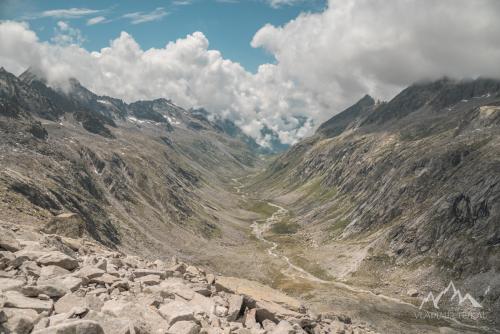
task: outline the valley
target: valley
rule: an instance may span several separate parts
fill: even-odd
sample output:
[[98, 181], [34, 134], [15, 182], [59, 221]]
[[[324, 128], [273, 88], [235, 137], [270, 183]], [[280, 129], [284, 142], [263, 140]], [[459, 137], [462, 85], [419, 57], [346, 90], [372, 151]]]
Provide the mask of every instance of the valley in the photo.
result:
[[[259, 208], [255, 211], [261, 213], [260, 218], [251, 223], [249, 242], [256, 242], [254, 255], [269, 266], [274, 265], [274, 271], [267, 270], [267, 276], [257, 275], [251, 278], [260, 280], [277, 289], [281, 290], [306, 302], [307, 306], [319, 313], [325, 313], [342, 314], [351, 318], [357, 323], [383, 333], [489, 333], [497, 331], [489, 327], [487, 323], [480, 324], [474, 323], [465, 323], [452, 318], [440, 319], [418, 318], [424, 314], [419, 308], [420, 298], [409, 298], [403, 294], [394, 294], [390, 290], [384, 291], [384, 285], [379, 282], [372, 282], [371, 286], [359, 286], [348, 284], [341, 280], [336, 280], [317, 264], [291, 260], [286, 254], [295, 254], [294, 250], [290, 248], [290, 242], [284, 241], [272, 231], [273, 227], [286, 220], [289, 213], [287, 209], [270, 201], [258, 197], [258, 193], [245, 193], [245, 185], [240, 180], [251, 184], [257, 174], [250, 174], [249, 176], [233, 179], [235, 195], [241, 197], [243, 201], [257, 203], [252, 206], [247, 203], [241, 204], [243, 208]], [[245, 266], [241, 270], [231, 270], [228, 274], [246, 277], [253, 274], [252, 268]], [[241, 251], [231, 249], [230, 251], [237, 256]], [[344, 264], [349, 267], [349, 262]]]
[[[231, 120], [218, 118], [202, 109], [184, 109], [164, 98], [130, 103], [91, 92], [73, 78], [69, 92], [58, 90], [29, 70], [17, 77], [1, 68], [0, 73], [0, 224], [39, 233], [95, 242], [107, 248], [153, 261], [166, 261], [173, 256], [208, 273], [257, 281], [296, 297], [315, 313], [335, 317], [373, 333], [491, 333], [497, 331], [500, 306], [499, 266], [500, 140], [500, 82], [486, 79], [456, 82], [448, 79], [412, 85], [388, 102], [377, 102], [368, 95], [320, 126], [314, 135], [305, 138], [281, 153], [260, 146]], [[436, 305], [429, 300], [420, 307], [430, 292], [440, 296]], [[452, 281], [455, 291], [445, 289]], [[8, 275], [21, 274], [13, 268]]]

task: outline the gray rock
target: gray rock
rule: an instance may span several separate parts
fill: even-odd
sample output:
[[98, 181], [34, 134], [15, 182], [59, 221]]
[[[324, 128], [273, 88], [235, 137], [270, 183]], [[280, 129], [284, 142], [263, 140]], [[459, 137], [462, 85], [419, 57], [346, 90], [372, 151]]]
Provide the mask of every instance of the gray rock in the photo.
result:
[[0, 290], [3, 291], [18, 291], [27, 283], [24, 281], [19, 279], [7, 278], [0, 278]]
[[28, 309], [21, 309], [3, 308], [7, 318], [7, 321], [2, 324], [3, 330], [8, 333], [25, 334], [30, 333], [34, 326], [34, 324], [38, 317], [38, 313], [34, 310]]
[[167, 333], [170, 334], [198, 334], [200, 331], [200, 326], [198, 325], [193, 321], [179, 321], [170, 327]]
[[227, 317], [228, 321], [235, 321], [240, 313], [242, 309], [243, 305], [243, 297], [239, 295], [235, 295], [233, 294], [229, 296], [228, 300], [229, 304], [228, 315]]
[[58, 266], [67, 270], [72, 270], [78, 267], [78, 261], [72, 257], [69, 256], [61, 252], [57, 251], [53, 251], [40, 256], [36, 261], [41, 265], [46, 266], [53, 265]]
[[170, 325], [172, 325], [179, 321], [194, 321], [195, 319], [194, 315], [197, 309], [190, 305], [184, 302], [178, 301], [173, 301], [169, 303], [164, 305], [159, 308], [160, 313], [168, 323]]
[[66, 290], [73, 292], [75, 291], [82, 285], [83, 281], [81, 278], [72, 276], [70, 275], [66, 275], [68, 276], [61, 276], [43, 280], [44, 279], [39, 279], [38, 281], [38, 285], [51, 285], [64, 286]]
[[211, 285], [214, 284], [215, 280], [215, 276], [212, 274], [207, 274], [206, 277], [207, 283]]
[[91, 283], [95, 283], [101, 285], [110, 285], [110, 286], [115, 282], [119, 280], [120, 279], [112, 275], [106, 273], [98, 277], [92, 278], [90, 281]]
[[19, 268], [20, 270], [26, 274], [26, 275], [35, 277], [39, 277], [41, 273], [41, 267], [37, 265], [38, 264], [34, 261], [26, 261], [22, 263], [22, 264]]
[[156, 270], [150, 269], [137, 269], [133, 271], [133, 275], [134, 279], [137, 278], [138, 278], [151, 275], [156, 275], [160, 277], [161, 279], [165, 279], [166, 276], [165, 271]]
[[49, 265], [41, 268], [40, 275], [40, 280], [47, 280], [56, 277], [69, 275], [70, 273], [69, 271], [59, 266], [53, 265]]
[[54, 309], [56, 313], [60, 314], [61, 313], [65, 313], [70, 312], [73, 307], [78, 307], [76, 306], [84, 307], [86, 306], [85, 299], [83, 296], [79, 296], [73, 293], [68, 293], [57, 301], [54, 305]]
[[44, 301], [34, 298], [30, 298], [25, 296], [19, 292], [15, 291], [8, 291], [4, 294], [5, 298], [5, 302], [4, 306], [7, 307], [22, 309], [31, 309], [35, 310], [39, 313], [45, 311], [50, 312], [53, 307], [53, 301]]
[[13, 252], [20, 251], [21, 247], [20, 243], [16, 240], [15, 236], [9, 231], [3, 228], [0, 228], [0, 247], [1, 249]]
[[294, 334], [296, 333], [292, 325], [288, 322], [284, 320], [281, 320], [278, 325], [272, 330], [271, 334]]
[[14, 253], [15, 257], [16, 257], [14, 261], [12, 261], [12, 265], [15, 269], [16, 268], [20, 267], [25, 261], [36, 261], [39, 257], [44, 255], [46, 253], [45, 252], [27, 249], [23, 249]]
[[81, 268], [74, 274], [78, 277], [83, 278], [89, 279], [88, 280], [99, 277], [106, 273], [107, 272], [99, 268], [91, 266], [85, 266]]
[[38, 330], [33, 332], [33, 334], [105, 334], [102, 328], [97, 322], [89, 320], [77, 320], [70, 322], [48, 327], [44, 329]]
[[45, 285], [33, 285], [25, 286], [21, 289], [21, 293], [28, 297], [36, 297], [41, 294], [46, 295], [50, 297], [61, 297], [65, 295], [68, 291], [64, 285], [50, 284]]
[[160, 282], [160, 276], [158, 275], [146, 275], [135, 279], [136, 282], [140, 282], [145, 285], [158, 285]]
[[419, 294], [418, 290], [417, 290], [413, 288], [412, 288], [407, 291], [407, 295], [410, 297], [418, 297]]
[[243, 322], [245, 327], [248, 328], [254, 328], [259, 327], [259, 324], [256, 319], [256, 309], [247, 309], [244, 315], [244, 320]]
[[12, 252], [8, 251], [0, 251], [0, 269], [2, 270], [6, 268], [11, 265], [11, 263], [15, 260], [15, 256]]
[[101, 312], [97, 312], [91, 310], [85, 315], [84, 320], [92, 320], [97, 322], [101, 325], [103, 329], [105, 334], [133, 334], [135, 331], [135, 334], [146, 334], [145, 328], [136, 325], [130, 320], [126, 318], [115, 318]]

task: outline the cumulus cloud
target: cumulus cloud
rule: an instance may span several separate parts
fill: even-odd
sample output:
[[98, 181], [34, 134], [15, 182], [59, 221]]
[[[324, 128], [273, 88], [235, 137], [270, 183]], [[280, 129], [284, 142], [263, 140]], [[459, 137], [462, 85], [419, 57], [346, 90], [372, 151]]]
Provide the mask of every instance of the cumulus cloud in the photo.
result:
[[296, 82], [301, 90], [308, 91], [325, 110], [338, 110], [346, 106], [365, 93], [369, 93], [377, 97], [388, 98], [405, 86], [422, 79], [432, 79], [444, 76], [467, 78], [481, 76], [500, 77], [500, 68], [497, 64], [500, 54], [500, 22], [498, 18], [500, 11], [500, 2], [493, 0], [468, 1], [464, 0], [392, 0], [330, 0], [328, 8], [324, 12], [315, 14], [304, 14], [282, 27], [266, 25], [257, 32], [252, 41], [252, 46], [263, 48], [274, 55], [277, 61], [277, 70], [284, 78]]
[[122, 17], [130, 20], [132, 24], [138, 24], [148, 22], [156, 21], [160, 20], [167, 15], [168, 15], [168, 13], [164, 8], [160, 7], [159, 7], [154, 10], [150, 12], [136, 12], [124, 14]]
[[281, 27], [266, 25], [257, 32], [251, 42], [254, 47], [264, 48], [276, 58], [275, 64], [262, 64], [254, 75], [236, 62], [223, 58], [220, 52], [209, 48], [209, 42], [203, 33], [196, 32], [160, 48], [142, 49], [132, 36], [125, 32], [100, 51], [90, 52], [74, 43], [64, 45], [39, 41], [36, 35], [26, 24], [14, 22], [0, 23], [0, 64], [17, 74], [29, 66], [39, 69], [53, 84], [63, 82], [65, 78], [76, 77], [86, 86], [98, 93], [122, 98], [127, 101], [165, 97], [184, 107], [203, 107], [212, 112], [233, 119], [244, 131], [264, 144], [271, 139], [263, 129], [273, 129], [283, 143], [291, 143], [309, 134], [322, 122], [368, 93], [378, 98], [389, 98], [399, 90], [415, 81], [446, 76], [463, 78], [483, 76], [500, 78], [500, 38], [499, 3], [495, 0], [404, 0], [332, 0], [322, 13], [303, 14]]
[[70, 26], [68, 22], [62, 21], [58, 21], [55, 29], [54, 30], [54, 35], [51, 39], [52, 42], [58, 45], [64, 46], [73, 45], [81, 45], [85, 40], [80, 30], [76, 28]]

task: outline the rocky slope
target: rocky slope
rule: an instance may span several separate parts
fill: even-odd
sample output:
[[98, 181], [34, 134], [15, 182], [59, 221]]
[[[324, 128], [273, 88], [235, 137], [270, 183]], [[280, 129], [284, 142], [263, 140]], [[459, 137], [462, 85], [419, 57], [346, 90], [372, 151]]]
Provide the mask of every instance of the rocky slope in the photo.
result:
[[[26, 71], [19, 78], [1, 68], [0, 73], [0, 207], [2, 219], [23, 225], [36, 226], [43, 231], [73, 237], [88, 236], [108, 246], [136, 252], [148, 256], [166, 256], [177, 254], [186, 257], [207, 253], [209, 247], [216, 249], [222, 243], [242, 239], [244, 235], [239, 228], [222, 213], [223, 206], [229, 203], [227, 190], [228, 176], [246, 173], [260, 164], [253, 142], [241, 134], [230, 120], [223, 120], [211, 121], [205, 112], [193, 110], [185, 110], [164, 99], [127, 104], [120, 100], [95, 94], [79, 84], [77, 80], [70, 80], [67, 87], [55, 88], [47, 86], [44, 81], [31, 71]], [[226, 124], [226, 128], [220, 127], [222, 121]], [[231, 132], [225, 130], [232, 124]]]
[[335, 278], [411, 300], [444, 287], [452, 280], [476, 297], [489, 312], [488, 322], [499, 322], [494, 315], [500, 308], [500, 159], [500, 82], [486, 79], [458, 82], [445, 79], [434, 82], [414, 84], [388, 102], [378, 103], [368, 96], [322, 125], [314, 136], [304, 140], [276, 159], [265, 172], [258, 176], [249, 190], [265, 190], [268, 198], [285, 206], [293, 213], [269, 237], [281, 245], [277, 248], [296, 262], [321, 264], [323, 278]]
[[28, 334], [76, 333], [97, 334], [153, 333], [184, 334], [214, 334], [233, 333], [237, 334], [374, 333], [368, 329], [352, 324], [349, 318], [328, 314], [313, 315], [304, 308], [300, 302], [279, 292], [252, 281], [230, 277], [216, 276], [202, 269], [180, 262], [174, 257], [169, 264], [160, 260], [151, 261], [117, 252], [89, 240], [41, 234], [29, 229], [20, 230], [18, 226], [4, 223], [0, 231], [0, 332], [5, 333]]

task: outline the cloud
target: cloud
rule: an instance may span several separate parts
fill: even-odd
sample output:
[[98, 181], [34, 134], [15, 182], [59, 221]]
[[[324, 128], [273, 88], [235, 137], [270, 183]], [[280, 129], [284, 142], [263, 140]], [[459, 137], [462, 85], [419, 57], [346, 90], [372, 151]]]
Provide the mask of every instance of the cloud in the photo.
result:
[[304, 2], [304, 0], [266, 0], [266, 1], [271, 7], [276, 8], [278, 8], [287, 5], [289, 6], [298, 4], [299, 3]]
[[107, 17], [102, 16], [98, 16], [96, 17], [95, 17], [88, 19], [86, 24], [90, 26], [91, 25], [95, 25], [97, 24], [109, 22], [110, 21], [105, 18]]
[[130, 19], [132, 24], [138, 24], [148, 22], [156, 21], [160, 20], [167, 15], [168, 15], [168, 13], [164, 8], [160, 7], [159, 7], [154, 10], [150, 12], [136, 12], [124, 14], [122, 17], [128, 19]]
[[176, 0], [172, 2], [173, 5], [178, 6], [191, 5], [193, 2], [193, 0]]
[[99, 13], [101, 10], [90, 9], [86, 8], [71, 8], [67, 9], [59, 9], [47, 10], [32, 16], [32, 18], [39, 18], [48, 17], [64, 19], [72, 19], [79, 18]]
[[56, 26], [54, 30], [54, 36], [50, 39], [54, 44], [62, 46], [77, 45], [81, 45], [85, 40], [80, 30], [76, 28], [71, 27], [68, 22], [62, 21], [58, 21]]
[[498, 18], [500, 11], [500, 2], [493, 0], [478, 0], [473, 2], [465, 0], [391, 0], [330, 0], [328, 6], [323, 12], [314, 14], [303, 14], [281, 27], [266, 25], [257, 32], [252, 41], [252, 46], [265, 49], [275, 57], [277, 63], [274, 70], [285, 80], [289, 80], [297, 84], [298, 91], [305, 92], [323, 109], [315, 118], [320, 121], [347, 106], [366, 93], [386, 99], [390, 97], [405, 86], [422, 79], [433, 79], [443, 76], [462, 78], [473, 78], [479, 76], [500, 77], [500, 68], [497, 64], [500, 56], [500, 22]]
[[64, 45], [39, 41], [36, 34], [26, 24], [8, 21], [0, 23], [0, 65], [18, 74], [30, 65], [40, 70], [54, 86], [73, 76], [97, 93], [118, 97], [128, 101], [166, 97], [184, 107], [203, 107], [212, 112], [233, 119], [248, 134], [265, 144], [271, 138], [261, 135], [264, 128], [273, 129], [284, 143], [292, 143], [309, 134], [322, 122], [368, 93], [377, 98], [387, 99], [405, 86], [422, 79], [434, 79], [444, 76], [463, 78], [482, 76], [500, 78], [500, 34], [500, 3], [495, 0], [404, 0], [331, 0], [324, 12], [303, 14], [281, 27], [266, 25], [257, 32], [251, 42], [254, 47], [263, 48], [276, 58], [275, 64], [262, 64], [254, 75], [236, 62], [223, 58], [220, 52], [209, 48], [209, 42], [203, 33], [196, 32], [160, 48], [142, 49], [132, 36], [125, 32], [100, 51], [90, 52], [75, 44]]

